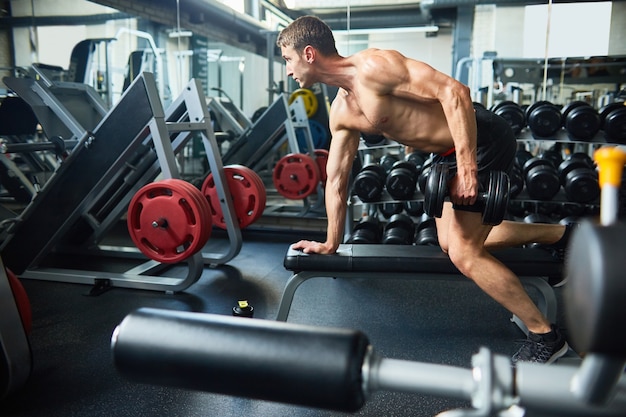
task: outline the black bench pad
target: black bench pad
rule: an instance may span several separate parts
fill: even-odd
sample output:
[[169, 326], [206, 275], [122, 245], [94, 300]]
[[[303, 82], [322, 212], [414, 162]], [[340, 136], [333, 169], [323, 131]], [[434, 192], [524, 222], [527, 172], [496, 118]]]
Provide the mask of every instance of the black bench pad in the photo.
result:
[[[431, 246], [415, 246], [371, 244], [341, 244], [336, 254], [330, 255], [306, 254], [299, 250], [295, 250], [290, 246], [284, 260], [285, 269], [295, 272], [306, 271], [365, 272], [431, 273], [436, 274], [458, 274], [459, 272], [447, 256], [439, 247]], [[548, 277], [561, 276], [563, 271], [563, 263], [544, 250], [537, 248], [511, 248], [494, 251], [493, 255], [519, 276], [541, 276]]]

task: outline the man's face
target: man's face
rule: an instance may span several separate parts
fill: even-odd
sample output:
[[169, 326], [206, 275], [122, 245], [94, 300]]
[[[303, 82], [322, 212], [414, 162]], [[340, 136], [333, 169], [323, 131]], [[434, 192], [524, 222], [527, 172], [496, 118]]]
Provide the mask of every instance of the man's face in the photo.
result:
[[304, 59], [304, 55], [298, 52], [291, 46], [283, 46], [281, 49], [282, 56], [286, 63], [286, 70], [287, 76], [290, 76], [299, 84], [300, 88], [306, 88], [314, 83], [307, 81], [307, 77], [309, 66], [308, 62]]

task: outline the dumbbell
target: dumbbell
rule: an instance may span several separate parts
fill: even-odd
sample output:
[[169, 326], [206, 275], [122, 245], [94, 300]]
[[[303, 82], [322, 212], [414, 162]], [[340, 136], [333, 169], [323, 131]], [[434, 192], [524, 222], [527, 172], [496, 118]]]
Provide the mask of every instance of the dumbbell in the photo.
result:
[[402, 202], [404, 210], [408, 215], [412, 216], [417, 217], [421, 216], [424, 212], [423, 200], [408, 200]]
[[584, 101], [573, 101], [563, 107], [562, 112], [563, 126], [572, 140], [591, 141], [600, 129], [601, 123], [599, 113], [590, 105]]
[[379, 165], [384, 169], [386, 175], [390, 172], [393, 166], [399, 159], [396, 155], [392, 154], [386, 154], [381, 157], [379, 161]]
[[376, 244], [381, 241], [382, 233], [382, 228], [379, 220], [374, 216], [366, 216], [361, 219], [357, 225], [355, 225], [352, 233], [346, 243], [359, 244]]
[[370, 147], [377, 146], [381, 146], [385, 144], [386, 143], [386, 139], [383, 135], [375, 134], [369, 134], [361, 133], [361, 136], [366, 146]]
[[526, 118], [527, 124], [532, 133], [535, 138], [549, 138], [554, 137], [557, 132], [561, 129], [562, 123], [562, 115], [560, 109], [555, 105], [548, 101], [538, 101], [528, 107], [526, 113]]
[[552, 199], [557, 193], [561, 186], [559, 177], [556, 169], [552, 161], [541, 157], [533, 157], [526, 162], [523, 167], [526, 189], [531, 199], [546, 201]]
[[416, 228], [414, 242], [416, 245], [439, 246], [436, 225], [434, 218], [424, 215], [419, 223]]
[[425, 193], [426, 186], [427, 180], [433, 163], [433, 159], [432, 157], [428, 159], [427, 159], [424, 164], [420, 173], [418, 176], [418, 184], [419, 190], [423, 193]]
[[401, 213], [404, 207], [402, 203], [398, 202], [385, 202], [385, 203], [378, 205], [378, 209], [381, 214], [388, 220], [392, 215], [396, 214]]
[[361, 169], [354, 179], [353, 188], [354, 193], [364, 202], [373, 202], [379, 200], [385, 183], [385, 173], [383, 167], [377, 164], [373, 163], [365, 166]]
[[525, 114], [521, 107], [516, 103], [512, 101], [502, 101], [491, 108], [492, 112], [506, 120], [511, 127], [515, 135], [518, 136], [526, 125], [526, 119]]
[[[494, 225], [501, 223], [504, 217], [508, 206], [510, 190], [510, 183], [508, 175], [502, 171], [490, 171], [486, 191], [480, 192], [476, 199], [484, 204], [482, 219], [483, 224]], [[444, 201], [448, 194], [449, 166], [446, 164], [434, 164], [431, 169], [426, 185], [424, 204], [424, 209], [425, 213], [432, 217], [441, 217], [443, 208]]]
[[382, 238], [382, 244], [408, 245], [412, 244], [414, 232], [414, 223], [410, 217], [402, 213], [393, 215], [385, 227]]
[[616, 102], [607, 105], [600, 109], [599, 113], [601, 126], [607, 141], [622, 144], [626, 144], [626, 102]]
[[386, 178], [386, 187], [387, 191], [391, 197], [397, 200], [407, 200], [412, 198], [416, 190], [416, 186], [419, 173], [416, 167], [413, 163], [406, 161], [396, 161], [393, 165]]
[[530, 152], [523, 148], [521, 148], [516, 151], [515, 158], [515, 160], [521, 168], [522, 167], [523, 167], [526, 161], [532, 158], [534, 155]]
[[418, 151], [414, 151], [414, 152], [409, 153], [404, 157], [405, 161], [413, 163], [415, 165], [418, 172], [421, 172], [426, 161], [428, 157], [428, 155], [422, 152]]
[[558, 167], [561, 162], [563, 162], [562, 150], [561, 149], [561, 144], [557, 143], [549, 149], [545, 150], [537, 155], [541, 158], [551, 161], [554, 167]]
[[600, 191], [597, 174], [594, 163], [588, 155], [577, 153], [561, 163], [558, 168], [559, 177], [567, 198], [569, 201], [577, 203], [589, 203], [595, 200], [599, 197]]

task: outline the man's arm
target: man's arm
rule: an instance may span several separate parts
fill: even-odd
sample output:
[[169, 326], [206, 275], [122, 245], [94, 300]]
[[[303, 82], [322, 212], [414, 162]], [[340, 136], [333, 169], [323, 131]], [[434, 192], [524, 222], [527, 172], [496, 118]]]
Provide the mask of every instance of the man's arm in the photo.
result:
[[[476, 151], [476, 138], [477, 132], [475, 114], [469, 88], [451, 77], [436, 70], [425, 63], [409, 59], [394, 51], [380, 51], [371, 56], [369, 63], [366, 67], [371, 71], [372, 85], [377, 82], [377, 88], [380, 94], [390, 94], [410, 100], [423, 101], [438, 101], [446, 118], [456, 152], [457, 166], [457, 173], [449, 188], [451, 200], [458, 204], [473, 204], [476, 200], [478, 189]], [[379, 71], [384, 65], [385, 71]]]
[[325, 242], [301, 241], [293, 245], [293, 249], [302, 249], [306, 253], [334, 254], [343, 239], [348, 200], [348, 186], [353, 162], [357, 152], [359, 141], [359, 132], [342, 129], [335, 129], [331, 128], [332, 138], [329, 151], [329, 155], [326, 168], [327, 172], [327, 178], [325, 192], [325, 204], [327, 216], [327, 238]]

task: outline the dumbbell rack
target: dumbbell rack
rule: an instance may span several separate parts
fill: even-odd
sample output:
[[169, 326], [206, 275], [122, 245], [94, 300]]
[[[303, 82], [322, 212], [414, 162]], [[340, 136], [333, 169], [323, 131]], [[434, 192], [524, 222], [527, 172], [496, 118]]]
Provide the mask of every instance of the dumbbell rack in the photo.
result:
[[[242, 245], [242, 238], [210, 120], [202, 88], [197, 80], [191, 80], [178, 98], [164, 112], [152, 73], [144, 73], [132, 83], [115, 107], [111, 110], [93, 132], [86, 132], [72, 153], [44, 186], [41, 191], [16, 220], [1, 251], [7, 266], [22, 278], [93, 284], [94, 288], [114, 286], [173, 292], [182, 291], [197, 281], [203, 273], [204, 265], [218, 265], [226, 263], [239, 253]], [[187, 276], [167, 276], [166, 271], [171, 265], [146, 260], [136, 248], [103, 243], [108, 232], [119, 222], [135, 192], [161, 174], [165, 178], [179, 178], [175, 156], [195, 133], [200, 133], [222, 207], [229, 243], [215, 252], [199, 252], [187, 259]], [[90, 256], [104, 260], [110, 258], [133, 260], [134, 266], [121, 272], [73, 269], [62, 267], [46, 261], [56, 255], [69, 256], [74, 260]]]
[[[590, 141], [573, 140], [569, 138], [566, 131], [562, 129], [552, 138], [534, 138], [528, 129], [523, 129], [517, 139], [519, 145], [523, 145], [533, 154], [537, 154], [552, 147], [556, 144], [563, 145], [570, 145], [577, 151], [592, 155], [596, 148], [609, 144], [600, 132]], [[344, 232], [344, 242], [352, 234], [354, 222], [364, 216], [369, 215], [380, 205], [387, 203], [404, 203], [405, 201], [395, 200], [384, 190], [380, 199], [375, 202], [363, 202], [356, 196], [351, 196], [349, 203], [349, 209], [346, 216], [346, 226]], [[549, 204], [576, 205], [584, 206], [588, 212], [595, 213], [599, 207], [599, 199], [586, 203], [578, 203], [568, 200], [562, 187], [551, 200], [532, 199], [525, 187], [512, 201], [532, 204], [536, 206]], [[398, 150], [399, 157], [404, 155], [403, 146], [394, 142], [387, 141], [378, 145], [367, 145], [363, 142], [359, 147], [363, 166], [375, 161], [374, 155], [384, 153], [390, 150]], [[412, 199], [406, 201], [416, 202], [423, 201], [424, 196], [418, 188]], [[359, 211], [357, 207], [362, 204], [363, 209]]]

